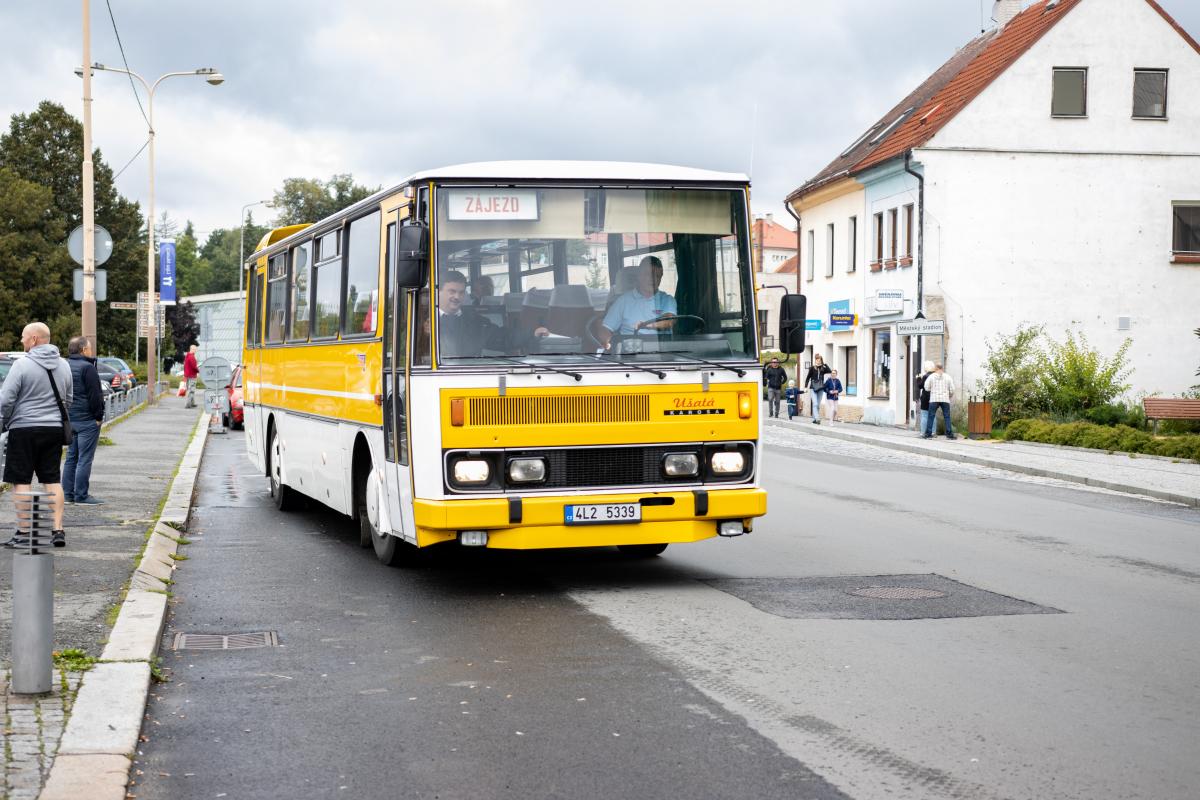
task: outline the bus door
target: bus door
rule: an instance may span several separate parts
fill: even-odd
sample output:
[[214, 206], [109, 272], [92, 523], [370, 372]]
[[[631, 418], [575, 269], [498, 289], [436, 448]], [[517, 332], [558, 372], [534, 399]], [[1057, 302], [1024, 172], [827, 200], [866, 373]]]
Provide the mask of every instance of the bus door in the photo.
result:
[[262, 303], [266, 272], [264, 265], [261, 269], [258, 262], [254, 262], [247, 271], [246, 287], [245, 347], [243, 351], [243, 372], [242, 377], [244, 418], [243, 425], [251, 460], [258, 467], [265, 470], [265, 451], [261, 386]]
[[388, 218], [386, 245], [385, 292], [386, 313], [384, 318], [383, 393], [385, 456], [385, 493], [387, 497], [387, 516], [392, 532], [415, 544], [416, 536], [413, 515], [407, 420], [407, 364], [410, 304], [413, 292], [397, 289], [394, 277], [397, 224], [397, 215], [393, 210]]

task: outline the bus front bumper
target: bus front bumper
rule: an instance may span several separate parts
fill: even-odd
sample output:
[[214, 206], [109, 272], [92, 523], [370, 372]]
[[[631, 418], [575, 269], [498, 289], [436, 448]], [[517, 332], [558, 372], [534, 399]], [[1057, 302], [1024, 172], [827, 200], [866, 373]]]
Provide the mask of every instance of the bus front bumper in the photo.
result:
[[[740, 521], [748, 533], [754, 518], [766, 514], [766, 491], [759, 488], [708, 489], [702, 492], [685, 491], [557, 496], [528, 496], [520, 498], [519, 507], [509, 498], [467, 498], [447, 500], [414, 500], [418, 545], [422, 547], [456, 539], [461, 531], [487, 531], [487, 547], [499, 549], [539, 549], [692, 542], [717, 536], [719, 522]], [[564, 506], [578, 504], [640, 502], [642, 519], [635, 523], [565, 525]]]

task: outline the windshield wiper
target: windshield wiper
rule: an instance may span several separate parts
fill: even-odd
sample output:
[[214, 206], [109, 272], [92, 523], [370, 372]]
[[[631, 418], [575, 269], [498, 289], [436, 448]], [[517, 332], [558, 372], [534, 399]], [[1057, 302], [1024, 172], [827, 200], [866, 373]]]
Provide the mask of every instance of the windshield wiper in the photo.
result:
[[694, 356], [682, 351], [674, 351], [666, 350], [659, 353], [668, 353], [674, 355], [679, 355], [691, 360], [711, 366], [727, 370], [736, 373], [738, 377], [745, 377], [746, 371], [742, 369], [717, 362], [711, 361]]
[[494, 358], [535, 370], [540, 369], [573, 377], [577, 382], [582, 380], [582, 374], [574, 371], [556, 368], [548, 365], [540, 364], [534, 364], [514, 358], [499, 356], [480, 356], [471, 358]]
[[631, 368], [656, 375], [660, 380], [665, 379], [666, 373], [662, 371], [621, 360], [611, 353], [595, 353], [596, 359], [608, 359], [617, 364], [625, 368]]

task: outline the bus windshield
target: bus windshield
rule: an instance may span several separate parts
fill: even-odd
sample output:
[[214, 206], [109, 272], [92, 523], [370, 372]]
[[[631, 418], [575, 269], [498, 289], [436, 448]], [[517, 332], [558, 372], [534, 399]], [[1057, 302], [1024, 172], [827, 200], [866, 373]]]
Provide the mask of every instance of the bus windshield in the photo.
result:
[[436, 194], [436, 314], [439, 364], [460, 365], [513, 362], [584, 363], [610, 356], [623, 361], [681, 362], [756, 358], [744, 192], [736, 190], [595, 188], [477, 187], [442, 186]]

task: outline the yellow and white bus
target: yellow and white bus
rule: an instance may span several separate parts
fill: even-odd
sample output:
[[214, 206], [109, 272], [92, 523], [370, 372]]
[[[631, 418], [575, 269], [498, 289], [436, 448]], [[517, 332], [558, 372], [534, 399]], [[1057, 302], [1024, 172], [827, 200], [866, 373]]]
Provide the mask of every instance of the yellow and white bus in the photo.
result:
[[546, 161], [470, 164], [423, 172], [315, 224], [278, 229], [266, 235], [249, 261], [243, 380], [246, 440], [250, 458], [270, 479], [272, 496], [282, 510], [306, 495], [359, 521], [362, 541], [386, 564], [403, 564], [423, 547], [445, 542], [510, 549], [616, 546], [633, 555], [657, 555], [669, 544], [744, 534], [766, 510], [766, 492], [758, 485], [761, 379], [750, 251], [749, 186], [747, 176], [648, 164]]

